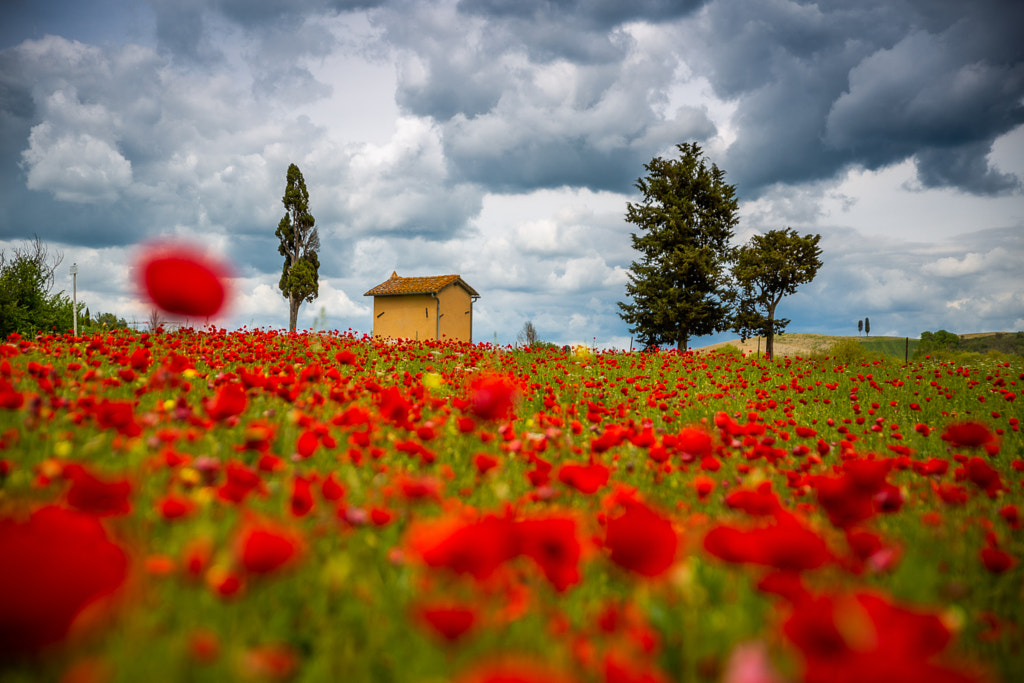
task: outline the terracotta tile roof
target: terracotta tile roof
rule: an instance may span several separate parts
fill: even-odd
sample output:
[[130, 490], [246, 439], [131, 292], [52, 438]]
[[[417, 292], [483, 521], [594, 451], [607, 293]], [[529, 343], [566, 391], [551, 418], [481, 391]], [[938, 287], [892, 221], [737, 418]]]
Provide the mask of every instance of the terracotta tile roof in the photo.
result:
[[435, 276], [415, 277], [402, 277], [393, 272], [390, 278], [386, 281], [365, 292], [364, 296], [386, 296], [436, 293], [453, 284], [459, 284], [472, 296], [479, 296], [475, 290], [463, 281], [459, 275], [455, 274]]

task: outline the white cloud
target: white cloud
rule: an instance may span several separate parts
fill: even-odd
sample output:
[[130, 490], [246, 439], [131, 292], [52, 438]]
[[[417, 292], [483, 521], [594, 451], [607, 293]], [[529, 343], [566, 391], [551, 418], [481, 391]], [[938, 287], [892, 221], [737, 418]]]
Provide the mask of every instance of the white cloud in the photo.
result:
[[132, 183], [132, 165], [111, 144], [86, 133], [74, 134], [58, 134], [51, 124], [43, 123], [34, 127], [29, 139], [29, 148], [23, 152], [22, 159], [28, 171], [26, 184], [29, 189], [51, 192], [58, 200], [83, 203], [110, 202], [118, 198], [122, 190]]

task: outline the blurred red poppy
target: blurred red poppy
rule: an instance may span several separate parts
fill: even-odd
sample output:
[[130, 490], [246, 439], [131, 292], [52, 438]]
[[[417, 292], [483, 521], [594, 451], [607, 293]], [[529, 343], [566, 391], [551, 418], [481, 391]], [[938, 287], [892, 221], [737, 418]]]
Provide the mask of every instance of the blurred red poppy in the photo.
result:
[[156, 245], [149, 248], [142, 256], [138, 265], [137, 275], [141, 289], [152, 303], [167, 313], [180, 316], [207, 317], [215, 315], [223, 308], [228, 296], [226, 281], [227, 269], [195, 248], [181, 245]]
[[219, 386], [214, 397], [206, 402], [205, 406], [208, 416], [215, 420], [224, 420], [241, 414], [246, 408], [248, 402], [245, 387], [237, 382], [228, 382]]
[[65, 638], [76, 618], [88, 607], [96, 605], [119, 589], [127, 577], [128, 557], [120, 547], [109, 539], [101, 523], [92, 516], [54, 506], [47, 506], [35, 511], [26, 521], [0, 518], [0, 594], [0, 660], [34, 653]]
[[996, 547], [987, 546], [980, 551], [980, 557], [986, 569], [990, 572], [996, 574], [1000, 574], [1005, 572], [1012, 568], [1016, 563], [1015, 557]]
[[444, 520], [415, 527], [410, 534], [410, 543], [428, 565], [437, 568], [444, 567], [456, 573], [466, 573], [478, 580], [488, 579], [499, 566], [516, 555], [515, 541], [511, 522], [502, 518], [488, 516], [477, 521], [461, 523]]
[[196, 508], [196, 503], [190, 498], [173, 494], [169, 494], [156, 503], [157, 512], [166, 520], [172, 520], [184, 517], [190, 515]]
[[803, 680], [807, 682], [831, 682], [878, 681], [966, 683], [977, 679], [966, 672], [945, 666], [937, 661], [937, 656], [943, 652], [951, 640], [951, 634], [938, 615], [919, 612], [890, 603], [884, 596], [860, 593], [853, 596], [841, 595], [809, 596], [797, 603], [783, 627], [784, 634], [803, 653], [805, 666]]
[[989, 455], [995, 455], [999, 450], [999, 445], [996, 437], [984, 423], [973, 421], [949, 424], [940, 438], [956, 448], [979, 449], [984, 448]]
[[477, 614], [475, 609], [469, 606], [454, 604], [430, 604], [421, 606], [415, 611], [421, 622], [445, 640], [450, 641], [458, 640], [469, 631], [477, 620]]
[[300, 540], [294, 533], [267, 522], [258, 522], [247, 525], [237, 537], [239, 565], [251, 574], [266, 574], [279, 570], [295, 560], [300, 550]]
[[63, 477], [71, 482], [66, 498], [68, 505], [83, 512], [100, 516], [124, 515], [131, 512], [131, 483], [124, 479], [106, 480], [98, 478], [79, 463], [69, 463], [63, 467]]
[[311, 487], [312, 483], [309, 478], [299, 475], [295, 475], [292, 482], [292, 489], [289, 501], [290, 513], [296, 517], [302, 517], [308, 514], [312, 509], [314, 505], [314, 501]]
[[560, 592], [580, 582], [579, 562], [581, 554], [581, 545], [578, 538], [576, 521], [570, 517], [547, 517], [523, 520], [515, 524], [516, 537], [520, 552], [535, 561], [554, 588]]
[[455, 679], [457, 683], [570, 683], [576, 679], [569, 675], [523, 658], [505, 658], [485, 662], [478, 664]]
[[674, 562], [679, 539], [670, 521], [642, 503], [635, 502], [628, 505], [622, 514], [607, 519], [605, 546], [610, 552], [610, 559], [622, 568], [647, 577], [656, 577], [668, 570]]
[[517, 393], [516, 387], [508, 377], [496, 374], [482, 374], [472, 381], [469, 388], [470, 400], [469, 408], [473, 415], [484, 420], [498, 420], [506, 417], [512, 412]]
[[704, 549], [727, 562], [760, 564], [782, 570], [798, 571], [817, 568], [829, 561], [832, 555], [822, 538], [793, 514], [780, 511], [775, 514], [775, 523], [764, 527], [749, 529], [741, 529], [725, 525], [716, 526], [705, 536]]
[[559, 468], [558, 475], [559, 481], [585, 494], [593, 493], [605, 485], [608, 481], [610, 473], [609, 468], [599, 463], [594, 463], [587, 465], [583, 465], [573, 462], [567, 462]]

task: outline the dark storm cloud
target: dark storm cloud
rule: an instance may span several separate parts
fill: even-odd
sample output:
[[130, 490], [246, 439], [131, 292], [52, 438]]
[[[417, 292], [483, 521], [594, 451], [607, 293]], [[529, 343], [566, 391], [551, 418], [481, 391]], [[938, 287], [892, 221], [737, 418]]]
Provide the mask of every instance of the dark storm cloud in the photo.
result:
[[534, 23], [547, 23], [552, 22], [583, 27], [593, 31], [607, 31], [629, 21], [646, 21], [655, 23], [684, 17], [707, 0], [634, 0], [630, 2], [614, 0], [459, 0], [458, 10], [468, 15], [494, 19], [512, 19]]
[[338, 13], [369, 9], [385, 4], [386, 0], [216, 0], [212, 5], [230, 19], [244, 26], [255, 27], [271, 25], [281, 21], [290, 21], [321, 13]]
[[204, 16], [206, 4], [203, 0], [150, 0], [156, 19], [156, 34], [157, 44], [163, 52], [173, 54], [176, 58], [197, 62], [206, 62], [217, 61], [223, 58], [222, 54], [212, 41]]
[[568, 3], [461, 3], [453, 8], [426, 4], [379, 12], [375, 20], [400, 56], [396, 101], [405, 112], [439, 122], [452, 177], [503, 193], [568, 186], [628, 191], [646, 161], [681, 140], [709, 138], [716, 130], [705, 111], [687, 106], [665, 112], [669, 88], [680, 63], [671, 40], [658, 33], [626, 28], [624, 22], [653, 17], [678, 17], [692, 11], [693, 5], [647, 3], [625, 9]]
[[873, 170], [913, 157], [925, 187], [954, 187], [977, 194], [995, 194], [1019, 188], [1019, 180], [991, 168], [986, 158], [995, 139], [1024, 123], [1024, 43], [1012, 27], [1024, 25], [1024, 3], [970, 2], [761, 3], [750, 0], [716, 0], [688, 30], [693, 41], [686, 55], [706, 73], [718, 96], [738, 102], [737, 135], [724, 162], [743, 193], [754, 195], [775, 182], [796, 183], [830, 177], [854, 163]]

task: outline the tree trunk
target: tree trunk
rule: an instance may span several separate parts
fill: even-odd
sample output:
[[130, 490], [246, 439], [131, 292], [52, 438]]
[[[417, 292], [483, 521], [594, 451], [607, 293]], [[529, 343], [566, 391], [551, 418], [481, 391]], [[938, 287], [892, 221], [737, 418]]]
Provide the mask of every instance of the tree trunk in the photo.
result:
[[297, 319], [299, 308], [301, 301], [294, 293], [289, 296], [289, 333], [296, 333], [297, 323]]
[[774, 313], [777, 302], [769, 306], [768, 313], [768, 321], [766, 333], [766, 355], [767, 359], [772, 360], [774, 357]]
[[677, 350], [681, 351], [686, 351], [688, 347], [688, 334], [685, 332], [681, 332], [677, 340]]

